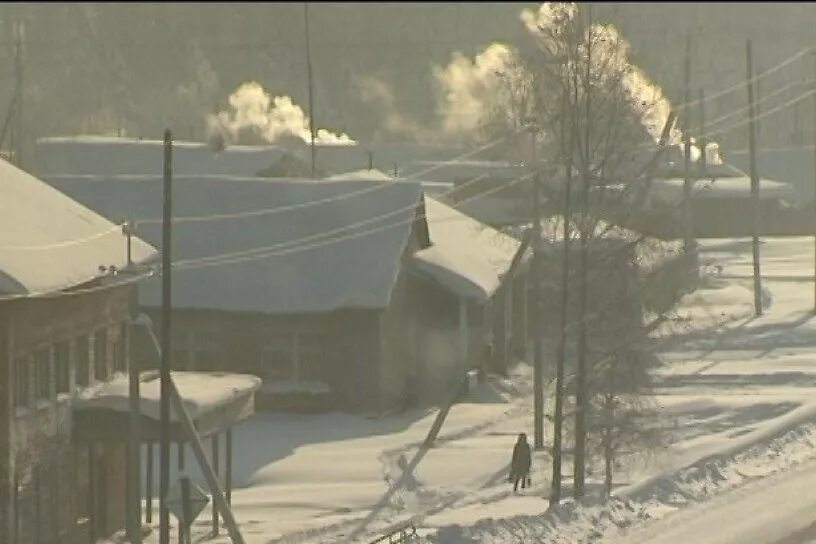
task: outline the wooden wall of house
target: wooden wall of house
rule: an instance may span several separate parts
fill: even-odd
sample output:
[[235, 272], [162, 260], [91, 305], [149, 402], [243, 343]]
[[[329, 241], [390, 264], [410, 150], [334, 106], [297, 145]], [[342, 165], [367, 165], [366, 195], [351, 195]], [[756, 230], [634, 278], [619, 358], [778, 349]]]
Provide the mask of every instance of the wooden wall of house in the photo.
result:
[[[87, 294], [28, 300], [8, 301], [0, 304], [0, 396], [3, 400], [0, 413], [0, 541], [28, 544], [88, 542], [90, 527], [80, 519], [89, 515], [87, 510], [89, 485], [83, 478], [82, 446], [75, 443], [71, 435], [71, 403], [82, 386], [77, 383], [77, 365], [81, 362], [87, 366], [91, 385], [95, 382], [95, 366], [104, 379], [127, 366], [127, 352], [122, 325], [130, 310], [132, 288], [116, 287]], [[108, 490], [104, 511], [98, 511], [97, 524], [113, 531], [123, 527], [125, 492], [125, 472], [120, 464], [124, 462], [123, 452], [121, 459], [109, 458], [115, 467], [107, 481]], [[78, 347], [87, 346], [86, 356], [80, 357]], [[95, 342], [95, 335], [104, 329], [105, 333]]]
[[[313, 375], [300, 377], [304, 382], [323, 382], [332, 389], [331, 404], [324, 407], [354, 410], [375, 408], [378, 403], [377, 395], [379, 351], [379, 310], [342, 310], [325, 314], [275, 315], [207, 310], [173, 310], [171, 351], [173, 368], [178, 370], [221, 371], [254, 374], [264, 379], [266, 385], [274, 380], [264, 362], [264, 351], [273, 343], [298, 334], [317, 335], [320, 339], [321, 363]], [[269, 400], [262, 390], [256, 395], [258, 409], [283, 407]], [[160, 322], [159, 312], [155, 309], [146, 309], [157, 330]]]
[[413, 332], [417, 356], [417, 378], [420, 393], [419, 400], [426, 403], [438, 402], [448, 397], [450, 388], [457, 373], [457, 367], [459, 360], [459, 299], [439, 286], [424, 278], [412, 275], [409, 287], [410, 298], [414, 301], [416, 314], [416, 325]]

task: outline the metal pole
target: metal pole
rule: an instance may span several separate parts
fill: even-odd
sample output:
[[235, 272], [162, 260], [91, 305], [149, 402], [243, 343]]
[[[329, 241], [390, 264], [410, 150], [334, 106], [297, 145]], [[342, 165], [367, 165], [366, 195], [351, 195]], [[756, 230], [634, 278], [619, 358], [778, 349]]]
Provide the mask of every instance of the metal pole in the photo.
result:
[[153, 502], [153, 477], [154, 471], [153, 467], [154, 463], [153, 446], [153, 442], [148, 442], [146, 446], [146, 466], [145, 489], [146, 498], [145, 521], [148, 525], [152, 523]]
[[689, 34], [686, 39], [686, 48], [684, 66], [684, 104], [686, 105], [683, 117], [684, 169], [683, 202], [684, 248], [687, 253], [694, 249], [694, 233], [691, 200], [693, 179], [692, 179], [691, 156], [691, 149], [690, 132], [691, 128], [689, 103], [690, 97], [691, 59], [692, 40]]
[[15, 36], [15, 77], [16, 81], [15, 96], [15, 105], [16, 109], [15, 116], [15, 165], [19, 168], [23, 168], [24, 164], [23, 157], [24, 152], [23, 123], [23, 62], [22, 55], [24, 26], [22, 22], [17, 22]]
[[[212, 465], [216, 479], [219, 477], [219, 437], [216, 431], [211, 437], [211, 453]], [[219, 517], [217, 508], [213, 507], [212, 510], [212, 534], [215, 538], [219, 533]]]
[[759, 237], [760, 206], [759, 191], [760, 193], [759, 179], [756, 162], [754, 95], [752, 53], [751, 41], [749, 39], [746, 44], [747, 64], [747, 87], [749, 106], [749, 140], [750, 162], [751, 192], [753, 213], [752, 228], [753, 276], [754, 298], [755, 316], [761, 316], [763, 312], [761, 302], [761, 283]]
[[190, 481], [188, 477], [182, 477], [180, 480], [182, 504], [183, 520], [179, 520], [178, 526], [179, 542], [181, 544], [185, 544], [191, 542], [191, 533], [192, 517], [190, 495]]
[[160, 486], [159, 494], [160, 512], [160, 523], [159, 544], [169, 544], [169, 513], [165, 501], [169, 489], [170, 473], [170, 389], [171, 385], [170, 366], [171, 340], [171, 306], [172, 226], [172, 142], [170, 129], [164, 132], [164, 160], [162, 262], [162, 321], [160, 385]]
[[232, 488], [233, 454], [233, 431], [230, 426], [226, 431], [226, 461], [225, 486], [226, 500], [227, 504], [231, 506]]
[[532, 316], [534, 351], [533, 355], [534, 373], [534, 448], [538, 450], [543, 449], [544, 445], [543, 434], [543, 396], [542, 355], [541, 292], [540, 262], [541, 228], [540, 181], [537, 169], [536, 159], [536, 130], [534, 127], [531, 131], [531, 167], [533, 175], [532, 193], [533, 223], [532, 228], [533, 258], [532, 275], [533, 279], [532, 292]]
[[[177, 465], [179, 473], [184, 474], [185, 464], [185, 459], [184, 444], [183, 440], [179, 440], [176, 445], [177, 449]], [[189, 525], [185, 523], [179, 523], [178, 528], [178, 538], [179, 544], [185, 544], [189, 539]], [[182, 477], [181, 481], [182, 489], [182, 501], [189, 500], [184, 498], [184, 492], [185, 480], [187, 480], [186, 485], [188, 485], [187, 491], [189, 491], [189, 481], [186, 477]], [[189, 520], [189, 514], [185, 512], [185, 520]], [[183, 505], [184, 509], [188, 506]]]
[[309, 18], [308, 9], [308, 2], [303, 2], [306, 45], [306, 60], [307, 74], [308, 94], [309, 122], [311, 143], [310, 147], [311, 151], [311, 172], [313, 179], [316, 175], [316, 160], [315, 137], [315, 126], [313, 96], [313, 78], [311, 61], [310, 46]]

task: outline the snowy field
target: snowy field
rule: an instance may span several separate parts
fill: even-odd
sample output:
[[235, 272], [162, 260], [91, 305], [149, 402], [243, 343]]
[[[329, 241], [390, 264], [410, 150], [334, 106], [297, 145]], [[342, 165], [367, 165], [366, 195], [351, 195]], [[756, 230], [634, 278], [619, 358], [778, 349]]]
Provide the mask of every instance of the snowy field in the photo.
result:
[[[657, 398], [667, 429], [667, 447], [646, 458], [631, 459], [618, 481], [617, 499], [607, 504], [566, 505], [545, 515], [549, 476], [549, 457], [545, 452], [535, 453], [532, 488], [514, 497], [506, 480], [509, 459], [516, 432], [532, 433], [530, 370], [521, 366], [509, 381], [493, 381], [451, 410], [436, 447], [426, 451], [418, 448], [436, 415], [434, 411], [418, 411], [376, 419], [338, 414], [303, 416], [259, 413], [236, 431], [234, 511], [248, 543], [297, 542], [367, 542], [390, 528], [410, 520], [428, 542], [613, 542], [617, 543], [734, 542], [802, 544], [816, 540], [816, 453], [816, 361], [810, 346], [816, 344], [816, 321], [813, 317], [813, 241], [809, 238], [773, 238], [763, 242], [764, 316], [753, 318], [750, 241], [710, 240], [701, 243], [706, 285], [686, 297], [671, 321], [654, 338], [664, 364], [658, 371]], [[205, 511], [196, 524], [194, 541], [229, 542], [224, 528], [216, 539], [209, 538], [209, 511]], [[707, 516], [707, 532], [693, 520]], [[590, 474], [590, 488], [600, 480], [601, 474]], [[791, 520], [777, 519], [783, 507]], [[689, 534], [687, 526], [697, 526], [699, 534]], [[156, 541], [155, 530], [146, 542]]]

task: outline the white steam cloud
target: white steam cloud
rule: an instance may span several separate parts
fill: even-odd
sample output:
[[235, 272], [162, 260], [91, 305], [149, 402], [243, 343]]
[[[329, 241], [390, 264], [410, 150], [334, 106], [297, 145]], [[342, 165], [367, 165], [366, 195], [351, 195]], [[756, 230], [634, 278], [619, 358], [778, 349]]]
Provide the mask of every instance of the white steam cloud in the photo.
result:
[[435, 139], [437, 135], [436, 131], [424, 127], [419, 123], [399, 112], [392, 87], [385, 81], [375, 76], [370, 75], [356, 78], [355, 84], [363, 102], [381, 111], [383, 116], [382, 127], [386, 133], [395, 135], [408, 136], [418, 140], [426, 141]]
[[[240, 85], [228, 98], [230, 109], [208, 117], [208, 131], [211, 137], [217, 136], [223, 139], [225, 143], [274, 143], [283, 139], [295, 137], [305, 142], [311, 142], [310, 121], [301, 108], [288, 96], [270, 96], [259, 83], [253, 81]], [[324, 129], [317, 129], [315, 137], [316, 143], [346, 145], [356, 143], [347, 135], [334, 133]]]
[[452, 136], [472, 135], [481, 128], [490, 116], [493, 102], [504, 86], [502, 76], [515, 62], [515, 53], [508, 46], [494, 42], [472, 60], [459, 53], [454, 53], [452, 61], [445, 67], [434, 67], [434, 74], [439, 92], [438, 110], [442, 117], [442, 129], [445, 134]]
[[[594, 24], [589, 30], [595, 52], [592, 56], [608, 70], [622, 74], [620, 83], [641, 123], [655, 142], [659, 141], [663, 129], [672, 110], [672, 106], [661, 87], [651, 80], [643, 70], [630, 60], [630, 45], [613, 25]], [[577, 3], [565, 2], [545, 2], [536, 10], [527, 9], [523, 10], [520, 17], [527, 30], [535, 36], [540, 47], [545, 51], [553, 52], [557, 46], [553, 41], [569, 32], [570, 25], [578, 13]], [[714, 164], [722, 163], [718, 144], [710, 141], [706, 146], [707, 162]], [[669, 135], [669, 145], [682, 146], [683, 134], [675, 125]], [[694, 161], [699, 156], [700, 152], [698, 145], [693, 145], [691, 154]], [[588, 37], [583, 36], [584, 43]]]

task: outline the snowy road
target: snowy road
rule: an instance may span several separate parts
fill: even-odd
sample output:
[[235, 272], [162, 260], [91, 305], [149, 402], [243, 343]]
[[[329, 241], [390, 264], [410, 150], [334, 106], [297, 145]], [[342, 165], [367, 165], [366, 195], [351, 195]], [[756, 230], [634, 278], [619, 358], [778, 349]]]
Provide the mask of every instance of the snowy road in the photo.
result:
[[651, 523], [644, 528], [622, 533], [608, 542], [616, 544], [684, 544], [692, 542], [698, 544], [810, 544], [816, 540], [816, 462], [810, 462], [791, 470], [742, 486], [699, 504], [683, 509]]

